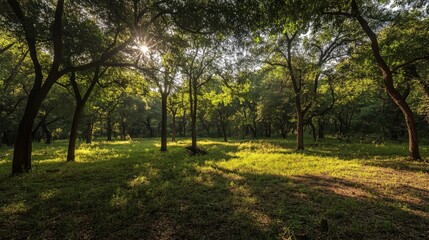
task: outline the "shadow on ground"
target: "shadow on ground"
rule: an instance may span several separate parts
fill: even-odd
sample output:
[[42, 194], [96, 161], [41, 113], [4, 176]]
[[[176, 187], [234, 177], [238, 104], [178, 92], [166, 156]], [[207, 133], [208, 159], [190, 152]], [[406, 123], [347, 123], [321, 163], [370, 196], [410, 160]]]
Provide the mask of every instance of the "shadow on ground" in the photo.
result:
[[[216, 162], [229, 161], [237, 157], [233, 154], [240, 149], [240, 144], [203, 143], [210, 154], [194, 157], [188, 155], [182, 145], [171, 146], [169, 152], [161, 154], [153, 144], [142, 148], [137, 144], [117, 149], [104, 160], [76, 163], [42, 163], [33, 174], [16, 177], [0, 176], [0, 235], [8, 239], [32, 238], [41, 239], [289, 239], [425, 239], [429, 234], [428, 202], [429, 194], [428, 189], [413, 189], [405, 183], [395, 190], [409, 192], [409, 199], [393, 199], [373, 187], [353, 181], [327, 176], [309, 175], [287, 176], [241, 171], [233, 171], [217, 166]], [[102, 152], [110, 146], [100, 145], [97, 149]], [[321, 226], [322, 218], [327, 221], [329, 227]], [[47, 169], [58, 169], [58, 172], [46, 172]], [[302, 154], [314, 154], [310, 150]]]

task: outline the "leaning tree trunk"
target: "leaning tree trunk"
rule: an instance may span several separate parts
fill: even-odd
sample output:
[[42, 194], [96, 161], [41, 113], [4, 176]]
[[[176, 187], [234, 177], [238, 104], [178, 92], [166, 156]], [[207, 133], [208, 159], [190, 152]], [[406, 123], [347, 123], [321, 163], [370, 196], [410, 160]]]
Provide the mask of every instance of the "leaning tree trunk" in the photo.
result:
[[69, 145], [68, 150], [67, 161], [75, 161], [75, 156], [76, 140], [79, 126], [82, 114], [87, 101], [88, 101], [89, 97], [97, 82], [100, 76], [99, 73], [99, 67], [97, 67], [94, 72], [94, 76], [90, 84], [83, 97], [81, 97], [76, 79], [75, 72], [72, 72], [70, 79], [71, 84], [72, 84], [75, 95], [76, 105], [72, 123], [72, 126], [70, 134]]
[[375, 58], [378, 65], [382, 72], [386, 91], [401, 111], [403, 113], [407, 128], [408, 136], [409, 150], [409, 154], [411, 159], [417, 160], [421, 159], [419, 148], [418, 136], [412, 111], [402, 96], [395, 88], [393, 82], [393, 74], [390, 68], [387, 64], [385, 60], [381, 55], [378, 40], [376, 35], [369, 25], [367, 21], [361, 16], [356, 0], [352, 0], [352, 9], [354, 13], [354, 17], [357, 19], [363, 30], [364, 30], [371, 42], [371, 47]]
[[168, 95], [164, 93], [162, 95], [162, 100], [161, 104], [162, 110], [161, 131], [161, 146], [160, 151], [167, 151], [167, 99]]
[[16, 141], [14, 147], [14, 154], [12, 164], [12, 174], [17, 174], [31, 171], [31, 161], [32, 143], [31, 139], [32, 135], [33, 125], [43, 100], [47, 94], [46, 88], [42, 89], [32, 89], [28, 97], [27, 102], [24, 113], [19, 124]]
[[417, 131], [414, 118], [412, 111], [406, 102], [393, 86], [393, 83], [386, 82], [385, 79], [386, 90], [391, 97], [402, 112], [404, 116], [407, 128], [408, 135], [409, 149], [409, 154], [411, 159], [417, 160], [421, 159], [419, 148], [418, 138]]
[[75, 111], [73, 116], [72, 125], [70, 133], [69, 142], [68, 148], [67, 161], [75, 161], [75, 154], [77, 135], [80, 121], [84, 106], [82, 103], [76, 103]]

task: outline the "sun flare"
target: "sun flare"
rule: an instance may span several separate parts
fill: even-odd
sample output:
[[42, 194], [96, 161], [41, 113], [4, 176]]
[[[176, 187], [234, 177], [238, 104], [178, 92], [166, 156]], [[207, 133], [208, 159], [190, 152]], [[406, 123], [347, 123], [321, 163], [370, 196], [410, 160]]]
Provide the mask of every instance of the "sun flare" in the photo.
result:
[[145, 54], [149, 51], [149, 47], [145, 45], [141, 45], [140, 44], [139, 49], [143, 54]]

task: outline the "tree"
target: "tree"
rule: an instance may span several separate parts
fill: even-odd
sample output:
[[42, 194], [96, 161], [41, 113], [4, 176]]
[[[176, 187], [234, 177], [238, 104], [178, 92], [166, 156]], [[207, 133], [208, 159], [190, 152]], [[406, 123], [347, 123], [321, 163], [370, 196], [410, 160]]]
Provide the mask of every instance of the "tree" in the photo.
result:
[[[105, 68], [100, 71], [100, 67], [96, 67], [94, 71], [91, 80], [87, 82], [89, 85], [85, 91], [84, 89], [83, 96], [79, 87], [78, 82], [76, 78], [76, 72], [71, 72], [69, 80], [73, 90], [73, 95], [75, 99], [75, 108], [70, 132], [70, 136], [68, 148], [67, 161], [75, 161], [75, 154], [77, 135], [79, 126], [84, 108], [93, 90], [99, 79], [104, 73], [107, 69]], [[85, 79], [90, 76], [84, 76]]]
[[173, 89], [175, 81], [177, 81], [178, 69], [177, 59], [180, 58], [176, 55], [180, 55], [180, 49], [174, 46], [174, 41], [170, 39], [168, 44], [158, 45], [156, 50], [148, 50], [147, 54], [143, 53], [143, 57], [145, 60], [145, 69], [143, 69], [143, 75], [157, 87], [161, 98], [161, 146], [160, 151], [167, 151], [167, 142], [168, 132], [167, 127], [168, 105], [168, 98]]
[[198, 36], [194, 36], [188, 41], [189, 47], [185, 50], [181, 66], [181, 70], [187, 79], [191, 120], [191, 132], [192, 144], [189, 150], [194, 154], [200, 153], [202, 151], [197, 146], [197, 129], [196, 125], [197, 123], [198, 97], [199, 89], [209, 81], [211, 80], [213, 73], [210, 72], [210, 69], [217, 56], [213, 43], [210, 39], [204, 39]]
[[7, 34], [2, 33], [3, 37], [0, 41], [0, 64], [2, 67], [0, 71], [0, 147], [2, 144], [13, 145], [14, 141], [14, 136], [18, 118], [22, 108], [22, 106], [27, 96], [26, 89], [30, 87], [25, 80], [26, 75], [29, 74], [28, 51], [12, 37], [7, 37]]
[[[327, 64], [339, 59], [345, 50], [342, 46], [349, 42], [350, 34], [342, 30], [341, 26], [335, 33], [332, 29], [330, 25], [323, 26], [322, 30], [308, 28], [309, 23], [305, 22], [301, 25], [293, 25], [290, 29], [285, 28], [281, 34], [276, 33], [272, 38], [275, 40], [272, 47], [273, 55], [267, 62], [269, 65], [283, 67], [286, 71], [286, 77], [291, 82], [295, 97], [295, 109], [297, 121], [297, 149], [300, 150], [304, 149], [304, 124], [306, 123], [306, 114], [316, 105], [318, 96], [318, 90], [320, 83], [320, 79]], [[308, 31], [312, 31], [316, 35], [320, 38], [314, 37], [309, 41], [303, 36]], [[307, 122], [313, 125], [309, 119]]]
[[[112, 34], [116, 31], [105, 32], [106, 37], [104, 41], [107, 47], [97, 59], [91, 59], [86, 63], [77, 67], [64, 65], [63, 50], [64, 30], [73, 25], [72, 20], [87, 19], [77, 17], [73, 19], [66, 17], [71, 16], [82, 15], [79, 4], [67, 3], [67, 9], [72, 14], [64, 16], [65, 0], [59, 0], [54, 7], [49, 2], [44, 2], [40, 7], [47, 10], [54, 9], [53, 15], [55, 18], [43, 21], [43, 10], [39, 9], [39, 6], [31, 4], [23, 5], [16, 0], [7, 0], [9, 9], [1, 13], [10, 21], [10, 24], [18, 35], [23, 35], [28, 48], [34, 71], [34, 83], [32, 88], [29, 93], [24, 113], [19, 125], [17, 137], [15, 144], [12, 168], [12, 173], [16, 174], [31, 171], [31, 152], [32, 148], [31, 139], [31, 134], [34, 122], [41, 104], [46, 97], [55, 82], [63, 76], [73, 71], [79, 71], [89, 69], [99, 65], [111, 57], [124, 48], [127, 44], [133, 40], [133, 36], [128, 37], [124, 36], [125, 40], [118, 44], [117, 42], [119, 34], [123, 29], [119, 28], [113, 41], [111, 41]], [[38, 43], [42, 39], [48, 39], [52, 40], [44, 46], [52, 51], [52, 61], [47, 66], [43, 66], [40, 61], [40, 52], [43, 50]], [[144, 14], [135, 13], [135, 16], [140, 16], [134, 20], [134, 27], [138, 29], [141, 18]], [[47, 30], [49, 25], [53, 26], [51, 31]], [[107, 18], [100, 16], [100, 18], [109, 22]], [[109, 5], [113, 8], [118, 6]], [[103, 28], [99, 24], [98, 28]]]
[[[370, 25], [364, 14], [372, 12], [368, 6], [366, 11], [362, 13], [362, 6], [355, 0], [351, 0], [348, 6], [349, 12], [340, 10], [338, 11], [334, 11], [328, 10], [324, 12], [327, 14], [344, 16], [357, 21], [364, 32], [371, 42], [371, 46], [372, 52], [377, 64], [381, 71], [386, 91], [401, 111], [404, 117], [408, 133], [409, 151], [409, 155], [411, 159], [417, 160], [421, 159], [419, 148], [418, 134], [413, 113], [407, 102], [394, 86], [393, 68], [388, 63], [386, 59], [382, 54], [380, 44], [376, 33]], [[413, 62], [423, 58], [428, 58], [429, 56], [420, 56], [409, 61]], [[372, 5], [370, 1], [369, 5]]]

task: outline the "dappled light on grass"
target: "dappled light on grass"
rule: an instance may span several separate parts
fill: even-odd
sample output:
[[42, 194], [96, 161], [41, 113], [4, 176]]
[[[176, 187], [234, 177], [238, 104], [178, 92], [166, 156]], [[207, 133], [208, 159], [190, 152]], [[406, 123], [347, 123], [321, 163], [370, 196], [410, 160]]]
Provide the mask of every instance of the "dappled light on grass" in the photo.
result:
[[139, 176], [137, 177], [136, 177], [129, 182], [130, 187], [136, 187], [143, 184], [149, 184], [149, 181], [146, 176]]
[[43, 200], [47, 200], [52, 199], [57, 193], [58, 195], [58, 190], [50, 189], [46, 191], [40, 193], [40, 199]]
[[[209, 153], [203, 156], [189, 156], [184, 147], [191, 143], [184, 139], [170, 144], [167, 152], [160, 152], [155, 139], [144, 139], [140, 141], [99, 142], [78, 145], [77, 162], [67, 163], [64, 158], [67, 142], [56, 142], [51, 146], [36, 143], [34, 152], [37, 158], [33, 173], [13, 178], [8, 177], [9, 164], [0, 165], [0, 182], [1, 226], [24, 229], [24, 235], [39, 238], [46, 236], [66, 237], [68, 236], [110, 239], [137, 239], [141, 238], [160, 239], [291, 239], [309, 237], [316, 239], [343, 238], [355, 239], [370, 238], [422, 238], [427, 235], [429, 191], [428, 164], [404, 161], [405, 156], [395, 152], [402, 147], [391, 144], [387, 148], [365, 144], [342, 144], [334, 149], [330, 142], [311, 145], [304, 151], [295, 151], [293, 141], [285, 140], [231, 141], [226, 143], [214, 140], [199, 141], [199, 145]], [[320, 229], [320, 219], [327, 219], [330, 229], [326, 233]], [[0, 230], [0, 234], [12, 238], [18, 238], [15, 234]]]
[[120, 189], [117, 189], [115, 193], [113, 195], [110, 202], [111, 206], [117, 208], [125, 208], [128, 202], [128, 198], [126, 192]]
[[1, 209], [4, 214], [20, 214], [24, 213], [28, 211], [29, 207], [24, 201], [19, 201], [17, 202], [8, 204], [2, 207], [2, 209]]

